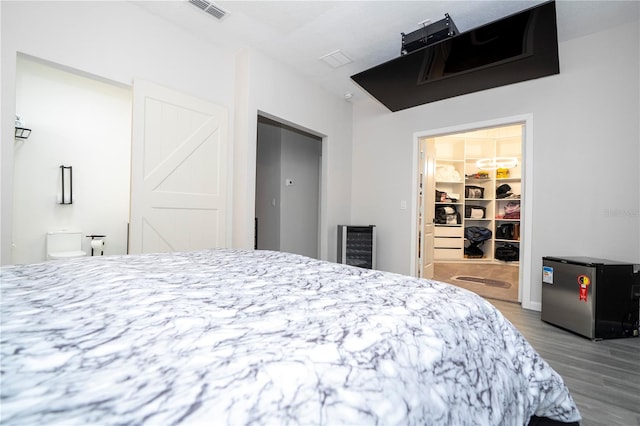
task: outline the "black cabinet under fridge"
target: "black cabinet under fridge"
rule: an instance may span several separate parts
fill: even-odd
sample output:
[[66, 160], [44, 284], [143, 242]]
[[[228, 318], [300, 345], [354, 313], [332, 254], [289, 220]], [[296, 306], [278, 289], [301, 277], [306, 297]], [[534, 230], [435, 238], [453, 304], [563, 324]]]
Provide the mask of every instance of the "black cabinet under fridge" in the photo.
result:
[[586, 257], [543, 257], [542, 295], [541, 318], [544, 321], [592, 339], [602, 339], [638, 336], [640, 277], [640, 265]]
[[375, 225], [361, 226], [338, 225], [338, 235], [337, 258], [338, 263], [370, 269], [376, 269], [376, 230]]

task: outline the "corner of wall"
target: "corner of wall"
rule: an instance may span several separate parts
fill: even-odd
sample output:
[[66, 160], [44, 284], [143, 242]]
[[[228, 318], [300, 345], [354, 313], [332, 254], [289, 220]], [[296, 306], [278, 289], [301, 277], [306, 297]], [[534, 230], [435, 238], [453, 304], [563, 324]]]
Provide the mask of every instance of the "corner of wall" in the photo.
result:
[[[0, 264], [5, 265], [12, 263], [12, 245], [13, 181], [14, 136], [15, 114], [15, 102], [16, 51], [3, 36], [1, 42], [1, 67], [0, 71], [1, 81], [0, 115], [1, 119], [0, 150], [1, 177], [0, 190]], [[2, 29], [6, 28], [3, 22]]]
[[255, 176], [255, 153], [257, 133], [257, 109], [251, 105], [250, 96], [250, 55], [246, 48], [236, 54], [235, 66], [234, 99], [234, 136], [229, 151], [232, 172], [228, 190], [233, 196], [231, 207], [232, 212], [228, 216], [232, 222], [229, 227], [231, 234], [228, 238], [234, 248], [253, 248], [253, 220], [255, 208], [254, 192], [249, 175]]

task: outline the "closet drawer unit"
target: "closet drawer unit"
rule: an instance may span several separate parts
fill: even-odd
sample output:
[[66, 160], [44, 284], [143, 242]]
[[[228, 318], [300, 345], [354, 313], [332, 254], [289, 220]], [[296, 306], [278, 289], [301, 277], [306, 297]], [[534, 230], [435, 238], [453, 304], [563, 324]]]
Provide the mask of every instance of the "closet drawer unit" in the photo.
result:
[[463, 248], [434, 248], [434, 260], [460, 260], [464, 258], [463, 253]]
[[434, 237], [458, 237], [462, 238], [464, 234], [464, 228], [457, 226], [436, 226], [434, 232]]
[[434, 248], [461, 248], [463, 245], [463, 239], [455, 237], [456, 238], [446, 237], [435, 237], [434, 240]]

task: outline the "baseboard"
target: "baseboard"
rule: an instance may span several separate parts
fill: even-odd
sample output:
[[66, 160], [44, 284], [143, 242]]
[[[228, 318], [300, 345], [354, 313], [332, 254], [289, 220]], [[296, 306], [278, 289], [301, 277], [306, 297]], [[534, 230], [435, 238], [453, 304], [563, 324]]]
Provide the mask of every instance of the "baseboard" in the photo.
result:
[[522, 307], [525, 309], [541, 312], [541, 303], [539, 302], [529, 302], [525, 304], [523, 301]]

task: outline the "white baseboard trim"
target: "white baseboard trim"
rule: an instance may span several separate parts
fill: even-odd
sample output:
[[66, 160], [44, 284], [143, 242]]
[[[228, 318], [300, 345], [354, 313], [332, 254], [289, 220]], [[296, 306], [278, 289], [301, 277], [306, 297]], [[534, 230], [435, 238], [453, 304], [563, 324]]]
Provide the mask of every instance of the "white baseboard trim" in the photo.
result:
[[537, 311], [541, 311], [541, 303], [539, 302], [533, 302], [529, 301], [529, 302], [525, 304], [523, 300], [522, 307], [525, 309]]

